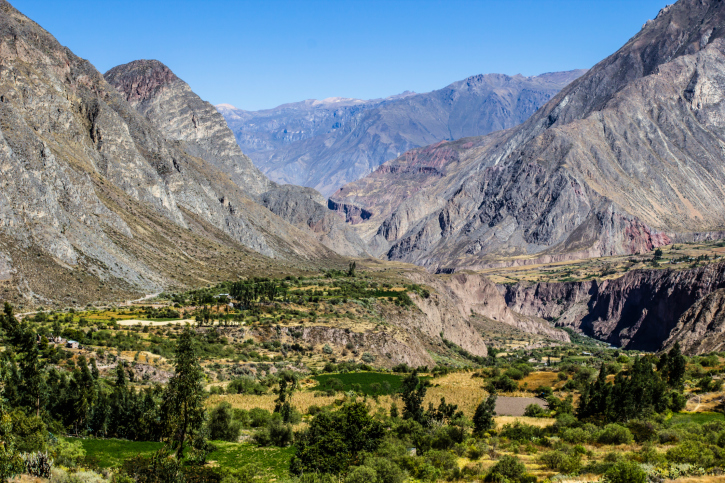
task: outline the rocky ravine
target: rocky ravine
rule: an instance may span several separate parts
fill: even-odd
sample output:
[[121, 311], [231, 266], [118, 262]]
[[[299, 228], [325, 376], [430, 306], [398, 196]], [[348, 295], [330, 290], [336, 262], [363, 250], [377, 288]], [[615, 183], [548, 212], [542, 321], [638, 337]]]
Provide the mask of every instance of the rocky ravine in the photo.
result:
[[223, 117], [211, 104], [203, 100], [191, 90], [190, 86], [176, 76], [167, 66], [156, 60], [139, 60], [112, 68], [103, 76], [133, 107], [144, 116], [169, 139], [180, 142], [187, 153], [203, 159], [219, 169], [253, 199], [293, 225], [307, 232], [336, 253], [347, 256], [367, 256], [365, 244], [354, 231], [345, 225], [342, 218], [327, 208], [324, 198], [312, 189], [289, 185], [280, 186], [272, 182], [257, 169], [249, 158], [242, 153]]
[[699, 354], [723, 351], [725, 347], [725, 289], [720, 289], [708, 294], [693, 305], [683, 314], [665, 342], [664, 347], [668, 349], [679, 341], [682, 351], [688, 354]]
[[241, 147], [269, 177], [276, 181], [313, 187], [328, 196], [341, 186], [368, 174], [385, 161], [395, 158], [409, 149], [441, 141], [483, 135], [520, 124], [555, 95], [558, 91], [586, 71], [576, 71], [549, 73], [531, 77], [490, 74], [473, 76], [438, 90], [423, 94], [405, 93], [390, 98], [366, 101], [355, 99], [332, 98], [320, 101], [312, 100], [283, 105], [273, 109], [254, 112], [240, 110], [228, 105], [217, 106], [231, 127]]
[[[482, 268], [503, 263], [530, 263], [639, 252], [680, 239], [721, 236], [725, 225], [725, 158], [722, 147], [725, 143], [725, 29], [725, 3], [714, 0], [682, 0], [664, 9], [622, 48], [570, 84], [520, 126], [512, 128], [499, 139], [470, 139], [464, 144], [435, 146], [416, 167], [431, 170], [420, 180], [406, 180], [409, 193], [396, 194], [388, 206], [368, 205], [359, 188], [368, 182], [382, 192], [401, 178], [400, 171], [376, 172], [367, 180], [342, 189], [331, 198], [339, 205], [354, 205], [377, 216], [374, 226], [362, 227], [363, 235], [386, 241], [377, 245], [385, 258], [410, 262], [441, 271]], [[411, 165], [404, 155], [389, 167]], [[451, 165], [440, 176], [436, 163], [450, 159], [442, 164]], [[445, 150], [453, 151], [453, 158], [446, 157]], [[420, 157], [417, 150], [410, 157]]]
[[651, 269], [630, 271], [618, 279], [598, 281], [504, 285], [498, 287], [510, 309], [521, 314], [555, 320], [557, 326], [572, 327], [592, 337], [629, 349], [656, 351], [678, 339], [685, 347], [694, 351], [700, 350], [698, 341], [704, 332], [703, 324], [712, 322], [707, 314], [718, 312], [717, 302], [722, 300], [713, 293], [725, 287], [725, 261], [693, 269], [681, 271]]

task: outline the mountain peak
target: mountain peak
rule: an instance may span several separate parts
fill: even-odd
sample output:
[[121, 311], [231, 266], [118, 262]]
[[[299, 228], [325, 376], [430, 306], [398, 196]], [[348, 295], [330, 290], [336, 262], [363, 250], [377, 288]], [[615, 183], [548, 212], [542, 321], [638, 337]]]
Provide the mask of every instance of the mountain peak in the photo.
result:
[[141, 59], [114, 67], [104, 74], [104, 76], [110, 84], [115, 86], [118, 91], [130, 102], [138, 102], [154, 97], [156, 91], [161, 88], [174, 82], [180, 80], [169, 67], [157, 60], [151, 60]]

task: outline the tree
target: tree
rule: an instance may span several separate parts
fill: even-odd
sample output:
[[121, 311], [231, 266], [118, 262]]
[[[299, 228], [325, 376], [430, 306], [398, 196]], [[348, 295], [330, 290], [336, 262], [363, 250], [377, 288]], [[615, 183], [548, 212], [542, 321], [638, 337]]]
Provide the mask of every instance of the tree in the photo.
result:
[[668, 353], [666, 369], [667, 375], [666, 379], [669, 386], [676, 389], [682, 389], [686, 370], [687, 359], [682, 355], [679, 342], [676, 342], [672, 349]]
[[375, 451], [379, 446], [385, 434], [384, 425], [369, 415], [367, 406], [361, 402], [346, 403], [338, 412], [323, 411], [314, 417], [306, 430], [299, 434], [296, 444], [296, 452], [290, 465], [290, 471], [295, 474], [316, 473], [325, 473], [338, 474], [347, 470], [350, 466], [359, 464], [362, 453]]
[[495, 408], [497, 397], [496, 393], [493, 392], [477, 406], [473, 418], [474, 430], [474, 434], [481, 435], [494, 427], [494, 416], [496, 415]]
[[290, 401], [292, 392], [297, 388], [298, 380], [297, 376], [290, 371], [282, 371], [280, 375], [278, 394], [276, 401], [274, 412], [279, 413], [282, 417], [283, 422], [287, 423], [290, 422], [293, 409]]
[[178, 340], [175, 356], [175, 372], [169, 381], [163, 396], [161, 411], [165, 439], [170, 448], [174, 450], [177, 459], [183, 458], [185, 447], [187, 443], [193, 448], [198, 449], [203, 446], [202, 428], [205, 415], [203, 385], [204, 375], [193, 344], [193, 334], [190, 328], [186, 327]]
[[231, 407], [229, 403], [223, 402], [211, 410], [208, 425], [210, 439], [215, 440], [221, 440], [235, 442], [239, 439], [240, 425], [232, 420]]
[[426, 386], [420, 382], [416, 369], [402, 381], [401, 388], [401, 397], [403, 401], [403, 419], [412, 419], [422, 424], [425, 422], [423, 404], [426, 392]]
[[350, 277], [355, 277], [356, 266], [356, 262], [354, 261], [353, 261], [349, 263], [349, 266], [347, 274]]
[[15, 446], [14, 440], [12, 419], [5, 409], [3, 394], [7, 373], [7, 368], [4, 363], [0, 367], [0, 482], [4, 483], [18, 474], [25, 468]]

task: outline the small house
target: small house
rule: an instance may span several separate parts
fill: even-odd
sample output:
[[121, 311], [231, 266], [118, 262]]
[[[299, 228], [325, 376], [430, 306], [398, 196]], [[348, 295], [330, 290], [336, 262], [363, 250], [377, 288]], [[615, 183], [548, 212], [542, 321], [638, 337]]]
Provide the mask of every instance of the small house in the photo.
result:
[[68, 348], [75, 349], [79, 349], [80, 345], [79, 342], [72, 340], [68, 340], [66, 344], [67, 349]]

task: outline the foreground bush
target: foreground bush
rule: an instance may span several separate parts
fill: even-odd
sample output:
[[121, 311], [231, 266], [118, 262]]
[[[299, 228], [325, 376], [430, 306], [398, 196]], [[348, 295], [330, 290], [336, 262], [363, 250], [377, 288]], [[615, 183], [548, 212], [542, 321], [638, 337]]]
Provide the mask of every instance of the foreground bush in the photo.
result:
[[633, 440], [633, 434], [625, 427], [615, 423], [606, 425], [597, 436], [597, 442], [604, 444], [614, 445], [625, 444], [630, 444]]
[[645, 471], [637, 463], [629, 461], [617, 461], [611, 468], [605, 472], [604, 479], [607, 483], [647, 483], [647, 476]]

